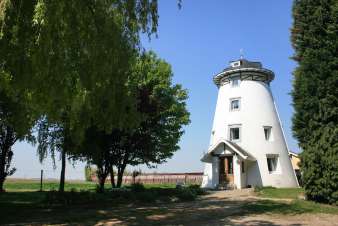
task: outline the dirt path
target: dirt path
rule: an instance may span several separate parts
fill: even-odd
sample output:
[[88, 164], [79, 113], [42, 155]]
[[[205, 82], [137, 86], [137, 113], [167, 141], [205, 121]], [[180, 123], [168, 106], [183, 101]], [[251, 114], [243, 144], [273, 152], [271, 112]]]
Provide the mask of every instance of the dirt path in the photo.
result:
[[[261, 199], [253, 195], [252, 190], [239, 190], [235, 191], [218, 191], [202, 197], [198, 201], [182, 203], [162, 204], [150, 207], [131, 207], [127, 212], [125, 208], [114, 210], [115, 214], [111, 219], [97, 222], [96, 225], [159, 225], [163, 226], [176, 225], [209, 226], [228, 225], [242, 225], [246, 226], [253, 225], [270, 225], [274, 226], [281, 225], [299, 226], [304, 225], [325, 226], [334, 225], [338, 225], [338, 215], [322, 214], [290, 214], [268, 213], [265, 211], [247, 209], [248, 205], [255, 203]], [[283, 204], [279, 205], [285, 205], [291, 200], [283, 200]], [[271, 206], [278, 208], [278, 203], [277, 206]], [[109, 216], [109, 211], [106, 212]]]
[[125, 226], [213, 226], [223, 226], [227, 225], [242, 226], [256, 226], [261, 225], [265, 226], [269, 225], [276, 226], [282, 225], [297, 226], [307, 225], [320, 226], [325, 226], [338, 225], [338, 215], [322, 214], [311, 214], [307, 213], [293, 204], [288, 199], [275, 201], [258, 197], [254, 194], [252, 190], [246, 190], [224, 191], [216, 191], [201, 197], [197, 201], [176, 203], [151, 203], [141, 206], [136, 204], [122, 205], [104, 205], [100, 207], [80, 207], [48, 209], [33, 209], [31, 215], [21, 223], [16, 223], [11, 225], [102, 225]]

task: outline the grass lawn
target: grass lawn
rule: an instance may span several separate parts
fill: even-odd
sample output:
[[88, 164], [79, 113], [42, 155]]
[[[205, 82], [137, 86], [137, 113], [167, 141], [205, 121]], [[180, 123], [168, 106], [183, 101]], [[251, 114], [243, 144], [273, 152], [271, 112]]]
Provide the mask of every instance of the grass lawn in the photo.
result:
[[255, 190], [259, 196], [268, 198], [285, 199], [298, 199], [299, 197], [304, 195], [304, 189], [302, 188], [277, 188], [279, 189], [272, 187], [264, 187], [260, 188], [256, 188]]
[[[10, 180], [6, 180], [4, 187], [6, 191], [14, 192], [15, 191], [39, 191], [40, 189], [40, 181], [38, 180], [15, 179], [8, 179]], [[97, 185], [93, 182], [77, 181], [73, 181], [69, 183], [65, 182], [65, 191], [69, 191], [73, 189], [80, 190], [95, 190], [96, 186]], [[58, 190], [59, 186], [59, 182], [55, 180], [47, 180], [43, 181], [43, 191], [47, 191]], [[107, 184], [108, 188], [109, 184]]]
[[[4, 189], [10, 192], [19, 191], [39, 191], [40, 189], [40, 181], [38, 180], [16, 179], [9, 179], [5, 181]], [[78, 191], [84, 190], [89, 191], [94, 191], [96, 187], [96, 183], [94, 182], [78, 181], [73, 181], [67, 182], [66, 180], [65, 186], [65, 190], [68, 191], [74, 190], [74, 189]], [[59, 186], [59, 182], [56, 180], [47, 180], [43, 181], [43, 191], [49, 191], [58, 190]], [[144, 187], [147, 188], [175, 188], [176, 184], [145, 184]], [[111, 184], [107, 182], [105, 186], [107, 189], [111, 188]]]
[[153, 206], [162, 203], [171, 203], [194, 200], [197, 195], [200, 195], [198, 188], [192, 187], [181, 189], [176, 189], [174, 184], [152, 185], [145, 185], [144, 187], [138, 188], [127, 186], [123, 189], [111, 190], [109, 184], [106, 185], [107, 191], [102, 194], [95, 192], [96, 184], [91, 182], [84, 182], [78, 181], [65, 183], [65, 192], [61, 194], [57, 192], [58, 186], [58, 181], [46, 181], [43, 185], [43, 192], [39, 192], [40, 186], [38, 180], [8, 180], [5, 184], [6, 193], [0, 193], [0, 225], [5, 224], [30, 224], [34, 222], [43, 222], [48, 224], [57, 223], [87, 222], [98, 221], [107, 217], [102, 214], [106, 211], [114, 209], [112, 213], [116, 213], [115, 209], [120, 206], [139, 205]]
[[302, 199], [304, 196], [304, 192], [303, 188], [282, 188], [264, 187], [262, 188], [255, 188], [256, 194], [261, 197], [275, 199], [290, 199], [290, 203], [285, 203], [272, 200], [261, 200], [255, 203], [250, 204], [246, 206], [246, 209], [250, 211], [264, 212], [268, 212], [284, 214], [290, 214], [313, 213], [317, 213], [338, 214], [338, 207], [330, 205], [322, 204], [309, 201]]
[[[99, 224], [103, 222], [114, 223], [118, 221], [117, 225], [132, 225], [136, 226], [147, 225], [158, 226], [169, 225], [232, 225], [231, 219], [239, 218], [244, 219], [254, 217], [261, 217], [259, 222], [263, 225], [284, 225], [290, 218], [295, 225], [306, 225], [314, 219], [321, 226], [322, 213], [334, 222], [338, 222], [338, 207], [331, 206], [298, 199], [299, 195], [303, 194], [303, 189], [289, 189], [261, 188], [256, 190], [257, 198], [253, 198], [251, 194], [239, 191], [219, 191], [191, 202], [198, 193], [198, 189], [192, 187], [185, 189], [175, 189], [175, 185], [171, 184], [157, 185], [146, 185], [142, 187], [133, 188], [125, 186], [129, 189], [115, 190], [111, 191], [108, 183], [107, 191], [102, 194], [95, 192], [95, 183], [77, 181], [66, 183], [66, 192], [62, 194], [54, 191], [58, 188], [58, 181], [46, 181], [43, 192], [39, 192], [39, 181], [29, 180], [8, 180], [6, 184], [7, 193], [0, 193], [0, 225], [6, 224], [23, 225], [27, 224], [32, 225], [50, 224], [91, 225]], [[303, 216], [309, 216], [309, 214], [314, 218], [304, 223]], [[257, 218], [252, 225], [257, 225]], [[233, 225], [246, 225], [237, 223]], [[190, 196], [193, 191], [194, 197]], [[243, 198], [247, 194], [247, 199]]]

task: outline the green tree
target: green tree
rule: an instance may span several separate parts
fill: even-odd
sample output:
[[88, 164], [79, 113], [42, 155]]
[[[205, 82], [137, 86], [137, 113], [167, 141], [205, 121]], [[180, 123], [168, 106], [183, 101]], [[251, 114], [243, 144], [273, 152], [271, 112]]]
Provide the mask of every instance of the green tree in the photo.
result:
[[295, 112], [293, 119], [293, 131], [303, 151], [301, 165], [306, 195], [312, 200], [329, 203], [334, 203], [338, 204], [338, 98], [338, 42], [337, 38], [338, 30], [338, 1], [334, 0], [323, 1], [305, 0], [294, 0], [293, 13], [294, 22], [292, 30], [292, 43], [295, 50], [294, 58], [298, 65], [294, 73], [294, 79], [292, 95]]
[[[157, 8], [157, 0], [132, 0], [90, 1], [76, 0], [72, 1], [64, 0], [57, 1], [45, 0], [28, 1], [20, 0], [2, 0], [0, 4], [1, 38], [1, 64], [2, 70], [9, 74], [17, 83], [15, 88], [27, 91], [39, 113], [40, 117], [48, 119], [48, 124], [60, 128], [65, 136], [72, 136], [71, 140], [80, 140], [86, 129], [93, 125], [105, 131], [109, 131], [113, 128], [122, 128], [134, 124], [138, 117], [129, 117], [133, 112], [133, 98], [129, 98], [125, 84], [128, 72], [140, 48], [140, 31], [150, 35], [156, 32], [158, 19]], [[60, 189], [62, 192], [64, 186], [65, 158], [69, 151], [67, 145], [61, 145], [62, 167], [60, 181]]]
[[138, 112], [144, 117], [138, 127], [127, 131], [120, 131], [117, 141], [113, 142], [114, 145], [112, 149], [114, 154], [116, 155], [114, 164], [117, 169], [117, 179], [116, 186], [120, 187], [122, 182], [122, 176], [127, 165], [133, 165], [146, 164], [150, 167], [155, 164], [160, 164], [164, 162], [174, 154], [179, 148], [178, 143], [184, 132], [183, 126], [189, 124], [189, 113], [186, 108], [187, 92], [178, 84], [172, 85], [172, 73], [170, 65], [157, 57], [155, 53], [149, 52], [140, 57], [135, 67], [129, 83], [136, 85], [138, 104], [137, 106]]
[[59, 187], [59, 191], [64, 191], [65, 176], [66, 166], [66, 160], [72, 160], [72, 155], [71, 151], [75, 148], [76, 144], [73, 137], [75, 137], [69, 127], [67, 123], [53, 123], [49, 121], [46, 117], [39, 119], [36, 127], [37, 129], [37, 138], [38, 144], [37, 151], [41, 164], [45, 158], [50, 155], [53, 161], [53, 167], [56, 168], [55, 159], [57, 154], [60, 153], [61, 167], [60, 182]]
[[[106, 125], [121, 127], [133, 122], [127, 119], [126, 110], [133, 108], [131, 100], [127, 98], [125, 87], [126, 74], [135, 55], [138, 51], [139, 43], [139, 33], [142, 31], [150, 34], [157, 31], [157, 1], [132, 1], [128, 0], [112, 1], [90, 1], [76, 0], [72, 1], [64, 0], [57, 1], [39, 0], [35, 6], [35, 13], [32, 20], [34, 29], [35, 45], [32, 52], [35, 70], [32, 79], [37, 86], [33, 86], [35, 98], [39, 105], [42, 115], [48, 119], [49, 123], [62, 129], [62, 134], [70, 138], [65, 137], [60, 140], [80, 141], [84, 130], [93, 124], [103, 130], [109, 130]], [[62, 164], [60, 180], [60, 191], [63, 191], [64, 185], [66, 159], [69, 155], [71, 146], [65, 144], [60, 146]]]
[[[34, 143], [34, 140], [31, 134], [31, 129], [34, 124], [34, 121], [32, 115], [32, 110], [28, 104], [27, 96], [21, 95], [13, 90], [12, 89], [11, 85], [7, 86], [10, 90], [6, 90], [4, 82], [0, 82], [0, 192], [4, 191], [3, 186], [6, 177], [12, 175], [17, 170], [10, 167], [13, 155], [12, 146], [19, 140], [26, 140], [30, 142]], [[0, 77], [6, 76], [0, 72]]]
[[[111, 132], [101, 131], [97, 128], [90, 128], [87, 132], [84, 147], [86, 156], [89, 162], [97, 166], [97, 174], [99, 179], [100, 191], [104, 191], [104, 187], [105, 180], [110, 172], [113, 186], [121, 187], [122, 179], [125, 170], [128, 165], [133, 165], [146, 164], [151, 167], [154, 164], [159, 164], [164, 162], [173, 155], [173, 153], [179, 149], [178, 142], [183, 133], [183, 126], [189, 123], [189, 114], [186, 107], [187, 92], [179, 85], [172, 85], [172, 73], [170, 65], [163, 60], [159, 59], [152, 51], [141, 55], [134, 66], [126, 85], [130, 91], [134, 92], [134, 96], [137, 100], [137, 110], [138, 114], [141, 119], [137, 126], [122, 129], [118, 128], [114, 128]], [[114, 167], [117, 172], [117, 182], [114, 181]]]
[[111, 150], [109, 146], [109, 143], [111, 139], [111, 135], [105, 131], [94, 126], [87, 128], [85, 133], [85, 137], [82, 142], [78, 147], [77, 145], [77, 150], [75, 158], [78, 159], [84, 159], [88, 165], [96, 165], [96, 173], [98, 180], [98, 192], [104, 192], [104, 187], [106, 179], [109, 174], [111, 167], [111, 163], [110, 158]]
[[23, 83], [27, 82], [27, 80], [32, 74], [32, 66], [30, 53], [24, 50], [31, 48], [32, 40], [28, 35], [32, 33], [32, 28], [26, 24], [27, 19], [31, 18], [33, 13], [33, 9], [28, 1], [22, 2], [18, 5], [18, 1], [8, 1], [4, 0], [0, 2], [0, 94], [0, 191], [3, 191], [3, 185], [7, 176], [11, 175], [15, 172], [15, 168], [11, 168], [11, 162], [13, 155], [12, 147], [16, 141], [25, 139], [34, 143], [34, 139], [31, 135], [31, 129], [34, 124], [36, 114], [33, 108], [31, 94], [28, 89], [21, 89]]

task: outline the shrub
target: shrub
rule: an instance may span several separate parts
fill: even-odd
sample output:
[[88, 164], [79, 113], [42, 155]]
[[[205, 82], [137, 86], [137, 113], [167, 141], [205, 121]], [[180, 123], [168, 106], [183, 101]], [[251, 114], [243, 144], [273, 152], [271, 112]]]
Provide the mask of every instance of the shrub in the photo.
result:
[[158, 198], [158, 194], [155, 192], [144, 191], [142, 192], [138, 192], [137, 194], [137, 198], [139, 201], [146, 202], [153, 202], [157, 200]]
[[42, 199], [42, 203], [48, 206], [56, 206], [63, 205], [67, 206], [69, 205], [86, 204], [96, 202], [98, 201], [100, 197], [97, 194], [89, 192], [77, 192], [73, 191], [67, 192], [49, 191], [51, 192], [47, 192], [43, 200]]
[[179, 189], [180, 191], [177, 195], [178, 198], [182, 201], [191, 201], [195, 200], [196, 196], [196, 192], [195, 194], [191, 189], [187, 188], [183, 188], [185, 189]]
[[206, 194], [206, 191], [199, 186], [201, 185], [191, 185], [187, 188], [189, 189], [194, 193], [197, 195], [202, 195]]
[[130, 188], [132, 188], [130, 189], [134, 192], [144, 192], [146, 190], [143, 184], [141, 183], [133, 183]]

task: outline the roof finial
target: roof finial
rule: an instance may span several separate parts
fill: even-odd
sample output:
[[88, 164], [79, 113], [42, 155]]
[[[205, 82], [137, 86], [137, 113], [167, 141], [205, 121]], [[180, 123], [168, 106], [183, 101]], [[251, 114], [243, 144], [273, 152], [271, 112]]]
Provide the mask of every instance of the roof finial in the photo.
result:
[[244, 51], [242, 47], [240, 50], [240, 59], [243, 59], [244, 55], [243, 51]]

